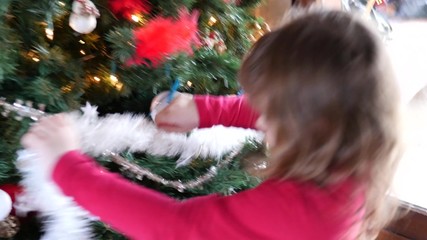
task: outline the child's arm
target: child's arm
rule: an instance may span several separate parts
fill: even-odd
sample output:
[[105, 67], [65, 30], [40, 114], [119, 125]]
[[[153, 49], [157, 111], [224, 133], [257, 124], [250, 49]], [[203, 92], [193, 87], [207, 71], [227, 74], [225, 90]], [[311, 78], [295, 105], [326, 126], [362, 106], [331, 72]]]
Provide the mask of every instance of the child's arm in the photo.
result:
[[[225, 126], [231, 126], [249, 128], [255, 128], [255, 123], [259, 115], [250, 107], [245, 97], [241, 96], [224, 96], [194, 95], [178, 93], [173, 101], [166, 107], [157, 113], [154, 120], [158, 127], [168, 131], [185, 132], [193, 129], [199, 127], [203, 128], [221, 124]], [[152, 109], [156, 107], [159, 101], [165, 93], [159, 95], [153, 100]]]
[[[137, 185], [127, 181], [120, 176], [109, 172], [98, 166], [92, 159], [78, 151], [70, 151], [61, 157], [53, 172], [53, 178], [56, 183], [62, 190], [65, 195], [70, 196], [81, 206], [94, 215], [100, 217], [101, 221], [111, 225], [115, 229], [133, 239], [168, 239], [176, 230], [175, 226], [177, 225], [175, 217], [178, 203], [171, 198], [149, 189]], [[159, 234], [163, 234], [164, 238], [160, 237]]]
[[[285, 199], [280, 198], [281, 191], [277, 189], [277, 183], [269, 182], [257, 188], [240, 193], [230, 197], [222, 197], [218, 195], [212, 195], [190, 199], [182, 202], [177, 201], [165, 195], [132, 183], [115, 174], [106, 171], [97, 165], [93, 160], [77, 151], [71, 151], [62, 156], [55, 168], [53, 174], [53, 179], [66, 195], [73, 197], [78, 204], [118, 231], [133, 239], [153, 240], [158, 239], [196, 240], [237, 239], [279, 239], [272, 236], [283, 234], [286, 230], [287, 225], [283, 217], [283, 210], [289, 206]], [[286, 219], [292, 219], [293, 212], [288, 212]], [[283, 190], [288, 194], [288, 190]], [[278, 226], [277, 222], [282, 222]]]

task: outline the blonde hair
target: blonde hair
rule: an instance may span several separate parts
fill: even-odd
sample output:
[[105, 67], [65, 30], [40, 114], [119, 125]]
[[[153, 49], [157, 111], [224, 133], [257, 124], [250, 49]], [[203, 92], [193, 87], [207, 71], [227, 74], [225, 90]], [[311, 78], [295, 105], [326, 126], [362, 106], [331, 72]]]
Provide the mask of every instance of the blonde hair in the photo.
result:
[[387, 195], [391, 184], [397, 161], [400, 157], [400, 121], [399, 100], [395, 79], [381, 43], [375, 33], [360, 20], [343, 12], [333, 11], [314, 11], [295, 17], [281, 28], [266, 35], [259, 40], [247, 56], [240, 71], [239, 79], [251, 102], [277, 129], [275, 145], [271, 148], [268, 171], [268, 177], [314, 182], [321, 186], [337, 183], [350, 178], [359, 183], [365, 197], [364, 214], [360, 239], [369, 239], [374, 237], [382, 227], [390, 221], [396, 209]]

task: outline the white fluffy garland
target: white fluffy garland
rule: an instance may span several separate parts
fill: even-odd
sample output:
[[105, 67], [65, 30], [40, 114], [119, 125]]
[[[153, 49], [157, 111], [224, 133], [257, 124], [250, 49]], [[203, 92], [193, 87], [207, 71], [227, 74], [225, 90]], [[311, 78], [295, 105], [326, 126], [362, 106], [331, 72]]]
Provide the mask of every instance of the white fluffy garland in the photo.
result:
[[[114, 114], [100, 119], [95, 107], [87, 105], [82, 109], [85, 114], [81, 115], [75, 113], [71, 114], [75, 119], [82, 138], [83, 151], [93, 156], [99, 156], [106, 151], [119, 152], [127, 150], [134, 152], [146, 152], [153, 155], [170, 156], [180, 156], [176, 166], [186, 165], [196, 156], [205, 158], [210, 157], [219, 159], [225, 154], [240, 145], [250, 137], [260, 141], [263, 137], [259, 132], [237, 128], [227, 128], [219, 126], [208, 129], [195, 130], [188, 136], [184, 134], [167, 133], [157, 129], [153, 123], [142, 116], [137, 116], [129, 114]], [[51, 181], [50, 177], [45, 175], [38, 165], [37, 156], [24, 150], [19, 152], [17, 166], [23, 176], [22, 185], [25, 191], [17, 199], [16, 209], [22, 214], [31, 211], [37, 211], [41, 216], [47, 218], [44, 222], [45, 235], [41, 238], [45, 240], [91, 239], [92, 235], [88, 220], [89, 214], [74, 203], [72, 199], [63, 195], [56, 185]]]

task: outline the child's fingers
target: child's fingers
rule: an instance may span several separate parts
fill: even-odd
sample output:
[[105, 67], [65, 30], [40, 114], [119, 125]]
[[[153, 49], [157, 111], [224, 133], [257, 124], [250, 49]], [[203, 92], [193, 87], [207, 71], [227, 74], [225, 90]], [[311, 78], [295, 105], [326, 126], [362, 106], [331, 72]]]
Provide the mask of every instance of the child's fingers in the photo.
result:
[[34, 136], [40, 139], [43, 139], [47, 137], [49, 135], [50, 129], [42, 125], [37, 125], [30, 129], [30, 133], [36, 135]]
[[65, 114], [63, 113], [59, 113], [61, 114], [57, 114], [50, 116], [41, 118], [39, 121], [39, 125], [45, 127], [45, 128], [54, 130], [65, 126], [71, 125], [72, 123], [71, 119]]
[[47, 138], [52, 134], [56, 134], [55, 133], [62, 123], [62, 118], [64, 117], [55, 115], [53, 116], [45, 117], [41, 118], [38, 122], [31, 126], [27, 133], [21, 138], [21, 143], [24, 147], [29, 148], [35, 146], [36, 142], [42, 141]]
[[62, 113], [61, 114], [57, 114], [53, 120], [56, 127], [61, 128], [71, 128], [75, 129], [75, 123], [74, 119], [71, 118], [68, 114]]
[[153, 98], [152, 103], [151, 101], [150, 111], [153, 111], [161, 102], [165, 100], [169, 92], [167, 91], [163, 91], [165, 92], [162, 92]]
[[34, 138], [32, 133], [26, 133], [21, 139], [20, 143], [22, 143], [20, 144], [26, 148], [27, 148], [31, 145], [29, 144], [33, 141], [33, 137]]
[[39, 120], [38, 123], [34, 125], [34, 128], [37, 127], [39, 128], [40, 127], [48, 129], [54, 129], [58, 127], [57, 119], [56, 115], [51, 116], [45, 117], [44, 117]]
[[31, 149], [37, 146], [41, 140], [40, 137], [34, 132], [33, 131], [26, 133], [21, 139], [21, 144], [24, 148]]

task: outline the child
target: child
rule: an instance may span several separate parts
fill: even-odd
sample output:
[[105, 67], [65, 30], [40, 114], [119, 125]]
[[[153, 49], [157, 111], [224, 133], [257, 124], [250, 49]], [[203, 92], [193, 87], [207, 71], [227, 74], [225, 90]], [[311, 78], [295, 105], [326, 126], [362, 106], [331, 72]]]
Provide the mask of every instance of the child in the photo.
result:
[[[258, 187], [226, 197], [215, 195], [199, 197], [180, 202], [151, 190], [131, 183], [98, 167], [92, 159], [80, 153], [78, 138], [70, 120], [62, 114], [43, 119], [23, 137], [22, 143], [26, 148], [38, 153], [43, 160], [40, 164], [50, 171], [53, 179], [66, 195], [72, 196], [78, 204], [132, 239], [183, 239], [187, 240], [234, 239], [326, 240], [333, 239], [372, 239], [391, 217], [395, 208], [389, 208], [387, 195], [399, 148], [398, 119], [398, 100], [394, 82], [380, 43], [377, 38], [364, 24], [342, 12], [315, 12], [298, 17], [277, 30], [267, 34], [256, 43], [244, 61], [239, 77], [250, 104], [260, 114], [256, 126], [265, 133], [270, 151], [267, 170], [269, 178]], [[190, 110], [196, 117], [186, 128], [222, 123], [252, 127], [257, 115], [250, 110], [243, 97], [223, 98], [197, 97], [194, 102], [191, 95], [178, 95], [175, 101], [157, 115], [159, 123], [162, 114], [172, 113], [175, 107], [190, 105]], [[216, 117], [211, 111], [222, 114]]]

